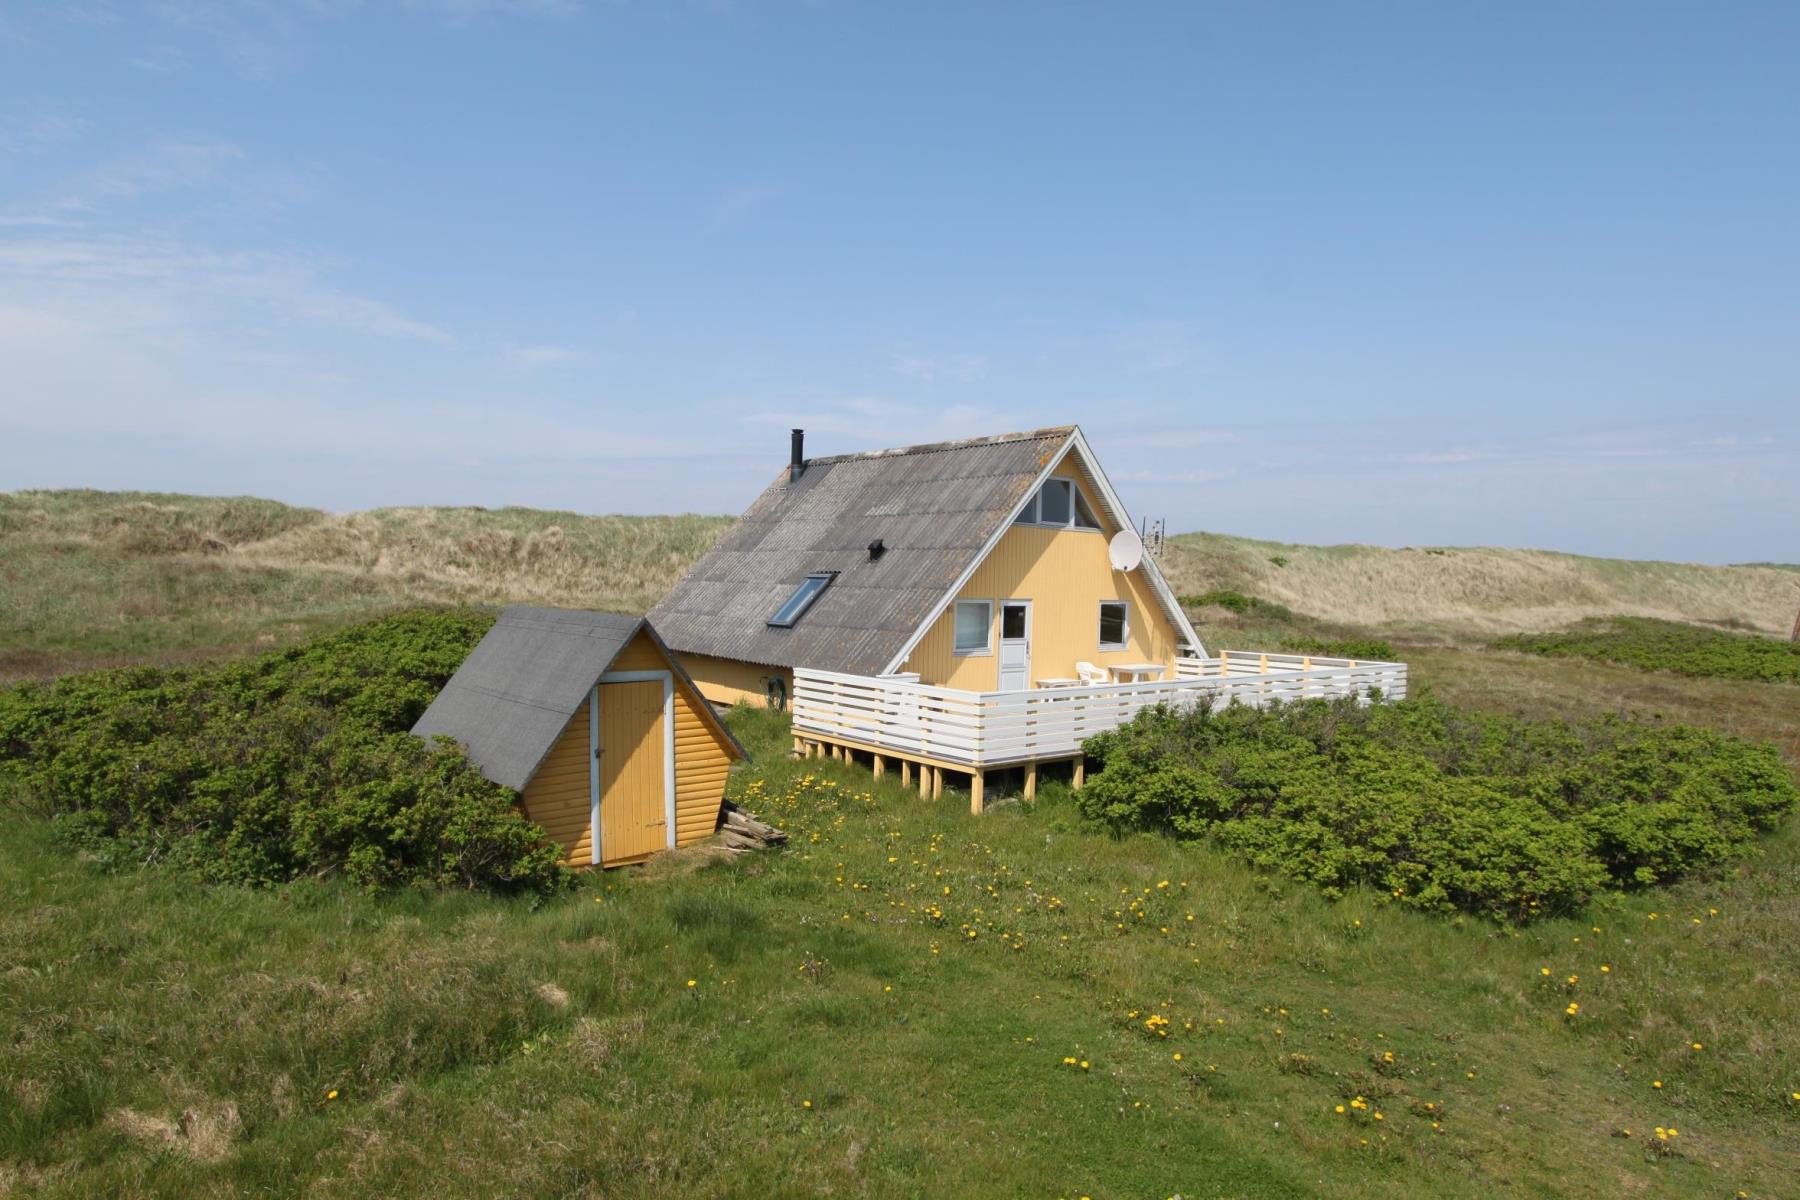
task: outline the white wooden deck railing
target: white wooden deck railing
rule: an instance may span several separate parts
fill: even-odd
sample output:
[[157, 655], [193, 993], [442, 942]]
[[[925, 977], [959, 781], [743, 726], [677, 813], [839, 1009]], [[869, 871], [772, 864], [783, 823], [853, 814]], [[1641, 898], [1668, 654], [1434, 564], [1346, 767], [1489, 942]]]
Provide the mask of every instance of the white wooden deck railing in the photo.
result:
[[1406, 698], [1407, 670], [1405, 664], [1229, 650], [1212, 659], [1177, 658], [1171, 679], [1139, 683], [980, 693], [918, 683], [915, 676], [865, 676], [796, 668], [791, 706], [795, 735], [848, 742], [934, 761], [985, 767], [1074, 756], [1085, 739], [1123, 724], [1142, 709], [1158, 704], [1190, 705], [1209, 695], [1220, 706], [1236, 701], [1258, 707], [1273, 701], [1354, 696], [1366, 703], [1373, 689], [1392, 701]]

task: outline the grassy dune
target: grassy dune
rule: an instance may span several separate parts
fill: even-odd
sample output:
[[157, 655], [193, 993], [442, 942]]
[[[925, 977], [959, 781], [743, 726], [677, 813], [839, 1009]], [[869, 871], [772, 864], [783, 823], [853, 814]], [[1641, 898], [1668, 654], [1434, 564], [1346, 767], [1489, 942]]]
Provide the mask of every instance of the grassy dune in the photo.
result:
[[1173, 583], [1186, 595], [1225, 587], [1272, 600], [1317, 618], [1392, 632], [1460, 637], [1493, 633], [1558, 629], [1592, 616], [1629, 615], [1701, 623], [1786, 637], [1800, 608], [1800, 583], [1791, 571], [1769, 566], [1716, 566], [1595, 558], [1547, 551], [1482, 548], [1390, 549], [1366, 546], [1301, 546], [1200, 533], [1171, 537], [1163, 564]]
[[516, 601], [635, 611], [645, 610], [728, 525], [724, 518], [591, 516], [523, 509], [382, 509], [342, 517], [257, 499], [82, 491], [0, 492], [0, 558], [8, 580], [0, 608], [0, 681], [138, 661], [167, 662], [276, 645], [410, 604], [499, 604]]
[[[372, 896], [331, 880], [266, 891], [201, 885], [159, 866], [122, 867], [76, 856], [21, 806], [0, 821], [0, 1197], [303, 1195], [1292, 1197], [1785, 1196], [1800, 1173], [1800, 838], [1792, 821], [1743, 865], [1520, 929], [1410, 912], [1361, 890], [1334, 904], [1303, 886], [1258, 875], [1203, 844], [1105, 834], [1080, 822], [1061, 783], [973, 819], [959, 793], [928, 803], [857, 766], [788, 760], [781, 718], [740, 712], [732, 719], [756, 758], [733, 776], [733, 793], [792, 832], [790, 849], [726, 862], [701, 849], [639, 869], [586, 876], [579, 893], [542, 904], [455, 893]], [[643, 606], [719, 533], [724, 520], [421, 509], [334, 516], [257, 501], [88, 493], [0, 494], [0, 678], [265, 645], [420, 600]], [[1289, 604], [1300, 616], [1198, 612], [1208, 642], [1248, 646], [1277, 638], [1401, 631], [1415, 686], [1471, 708], [1579, 717], [1611, 712], [1690, 721], [1773, 741], [1800, 767], [1800, 689], [1494, 651], [1482, 631], [1642, 607], [1787, 631], [1791, 572], [1607, 563], [1549, 555], [1289, 548], [1196, 534], [1176, 540], [1168, 561], [1184, 594], [1231, 587]]]

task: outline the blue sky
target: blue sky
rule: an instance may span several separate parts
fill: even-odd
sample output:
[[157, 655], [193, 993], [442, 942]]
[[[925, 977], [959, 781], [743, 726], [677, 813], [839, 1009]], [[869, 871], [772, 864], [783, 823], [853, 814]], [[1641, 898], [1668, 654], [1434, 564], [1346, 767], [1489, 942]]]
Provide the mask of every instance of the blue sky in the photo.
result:
[[395, 503], [531, 504], [590, 512], [739, 511], [783, 463], [792, 423], [819, 454], [1078, 421], [1134, 512], [1197, 528], [1300, 541], [1516, 545], [1712, 561], [1800, 558], [1800, 9], [1787, 4], [1064, 5], [305, 0], [13, 3], [0, 6], [0, 488], [77, 485], [263, 495], [340, 510]]

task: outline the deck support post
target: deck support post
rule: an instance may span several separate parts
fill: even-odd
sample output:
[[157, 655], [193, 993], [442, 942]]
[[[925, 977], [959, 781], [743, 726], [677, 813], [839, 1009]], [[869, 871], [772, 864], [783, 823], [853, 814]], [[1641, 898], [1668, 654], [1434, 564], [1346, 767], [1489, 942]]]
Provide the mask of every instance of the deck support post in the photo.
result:
[[1085, 785], [1085, 754], [1076, 756], [1073, 760], [1072, 785], [1074, 790], [1079, 790]]
[[1029, 801], [1034, 800], [1037, 792], [1038, 772], [1038, 763], [1036, 759], [1026, 762], [1024, 769], [1024, 800]]
[[910, 760], [901, 757], [900, 761], [901, 785], [909, 788], [912, 784], [912, 764]]
[[872, 775], [874, 779], [878, 781], [882, 779], [885, 773], [885, 757], [879, 753], [872, 754]]
[[984, 811], [984, 796], [985, 774], [984, 770], [978, 766], [971, 770], [970, 779], [970, 810], [972, 814], [979, 815]]
[[931, 768], [927, 765], [922, 763], [917, 766], [917, 778], [919, 795], [922, 800], [928, 800], [932, 798], [931, 789]]
[[934, 765], [931, 769], [932, 776], [931, 798], [935, 800], [941, 798], [944, 785], [944, 772], [942, 768]]

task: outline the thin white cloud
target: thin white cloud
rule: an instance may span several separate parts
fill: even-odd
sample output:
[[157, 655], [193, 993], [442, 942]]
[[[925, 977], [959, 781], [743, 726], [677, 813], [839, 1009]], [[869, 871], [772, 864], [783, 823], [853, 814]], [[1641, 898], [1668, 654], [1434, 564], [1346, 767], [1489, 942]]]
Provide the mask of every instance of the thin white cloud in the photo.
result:
[[1232, 430], [1220, 428], [1200, 428], [1196, 429], [1176, 429], [1166, 431], [1105, 436], [1104, 443], [1109, 448], [1191, 449], [1206, 446], [1239, 442], [1239, 435]]
[[527, 17], [569, 18], [582, 14], [587, 6], [579, 0], [403, 0], [403, 7], [415, 11], [431, 14], [457, 24], [472, 22], [480, 18], [517, 16]]
[[1212, 470], [1202, 469], [1178, 471], [1166, 471], [1151, 469], [1138, 469], [1114, 473], [1114, 477], [1123, 481], [1163, 484], [1178, 484], [1187, 485], [1211, 483], [1233, 478], [1237, 473], [1232, 470]]
[[212, 138], [164, 139], [82, 174], [52, 203], [57, 209], [94, 210], [112, 203], [131, 202], [147, 195], [204, 188], [220, 182], [228, 169], [245, 161], [248, 155], [232, 142]]
[[0, 154], [37, 154], [78, 138], [92, 128], [92, 121], [58, 109], [30, 104], [0, 116]]
[[892, 357], [891, 366], [895, 373], [930, 383], [942, 381], [965, 383], [983, 378], [988, 373], [989, 359], [986, 355], [970, 353], [927, 355], [908, 353], [895, 353]]
[[1160, 373], [1194, 365], [1204, 354], [1199, 327], [1190, 321], [1159, 320], [1135, 324], [1120, 330], [1114, 338], [1116, 346], [1128, 358], [1130, 369], [1142, 373]]
[[954, 405], [938, 408], [894, 402], [875, 397], [852, 396], [807, 408], [776, 409], [750, 412], [742, 418], [744, 423], [806, 429], [810, 433], [837, 435], [848, 443], [848, 449], [871, 449], [987, 435], [1032, 428], [1043, 422], [1032, 422], [1015, 413], [974, 405]]
[[755, 215], [786, 195], [788, 190], [785, 185], [766, 183], [751, 183], [734, 186], [714, 200], [706, 211], [704, 225], [709, 232], [717, 233], [741, 227]]
[[78, 322], [86, 311], [107, 314], [122, 302], [148, 302], [171, 311], [185, 311], [194, 324], [242, 319], [245, 305], [277, 317], [300, 320], [381, 337], [418, 339], [447, 345], [452, 339], [446, 331], [377, 299], [350, 293], [324, 282], [310, 261], [290, 256], [252, 252], [220, 253], [164, 237], [60, 233], [0, 240], [0, 299], [4, 299], [8, 284], [50, 311], [60, 310]]
[[550, 344], [539, 344], [523, 345], [507, 344], [503, 351], [511, 361], [523, 367], [536, 368], [579, 365], [591, 362], [593, 358], [591, 352], [569, 347]]
[[1452, 464], [1476, 461], [1491, 455], [1465, 449], [1457, 449], [1420, 451], [1402, 455], [1399, 461], [1415, 464]]

